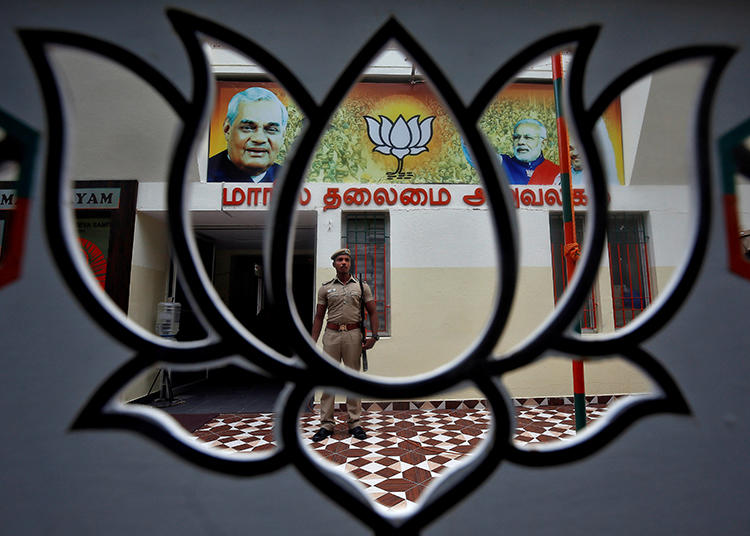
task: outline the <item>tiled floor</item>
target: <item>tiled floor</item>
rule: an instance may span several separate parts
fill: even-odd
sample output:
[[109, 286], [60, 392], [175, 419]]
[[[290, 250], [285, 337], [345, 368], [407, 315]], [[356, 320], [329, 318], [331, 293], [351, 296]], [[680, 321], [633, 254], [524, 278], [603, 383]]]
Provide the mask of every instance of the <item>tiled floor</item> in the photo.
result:
[[[490, 424], [490, 413], [481, 405], [473, 408], [441, 409], [416, 409], [388, 411], [371, 409], [363, 414], [362, 424], [368, 433], [368, 439], [360, 441], [348, 436], [346, 423], [338, 423], [334, 435], [319, 443], [310, 443], [311, 447], [339, 470], [356, 478], [375, 502], [389, 509], [402, 508], [416, 502], [431, 480], [439, 477], [440, 473], [456, 464], [484, 438]], [[256, 452], [274, 448], [272, 431], [273, 413], [253, 413], [249, 414], [221, 414], [194, 431], [196, 439], [216, 447], [231, 449], [238, 452]], [[515, 442], [531, 444], [565, 439], [575, 436], [575, 425], [572, 405], [556, 406], [515, 407], [517, 422]], [[300, 421], [303, 437], [310, 438], [319, 428], [318, 415], [306, 413]], [[606, 410], [604, 403], [587, 406], [587, 414], [589, 421], [599, 418]], [[337, 418], [345, 418], [346, 413], [337, 413]]]

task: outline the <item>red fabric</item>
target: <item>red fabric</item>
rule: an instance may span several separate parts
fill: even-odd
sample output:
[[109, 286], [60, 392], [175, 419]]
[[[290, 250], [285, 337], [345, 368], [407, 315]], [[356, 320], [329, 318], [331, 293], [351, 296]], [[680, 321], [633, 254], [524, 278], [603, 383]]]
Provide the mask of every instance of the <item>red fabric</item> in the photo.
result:
[[545, 159], [541, 164], [536, 167], [533, 174], [528, 183], [530, 185], [554, 185], [555, 179], [560, 172], [560, 169], [558, 165], [549, 160]]
[[564, 245], [564, 256], [572, 258], [570, 259], [576, 260], [580, 257], [581, 253], [579, 244], [575, 242]]

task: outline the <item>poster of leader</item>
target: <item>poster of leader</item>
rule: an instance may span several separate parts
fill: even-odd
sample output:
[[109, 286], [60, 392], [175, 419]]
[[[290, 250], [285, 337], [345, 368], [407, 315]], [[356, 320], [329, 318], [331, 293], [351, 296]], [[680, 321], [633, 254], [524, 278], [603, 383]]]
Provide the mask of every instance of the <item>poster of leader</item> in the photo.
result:
[[207, 182], [238, 182], [273, 183], [280, 170], [285, 152], [289, 145], [287, 137], [290, 124], [288, 96], [274, 83], [218, 82], [216, 103], [212, 117], [209, 138], [209, 156], [207, 170]]
[[[480, 120], [480, 129], [496, 152], [510, 185], [558, 185], [560, 180], [560, 167], [553, 86], [549, 83], [526, 82], [512, 84], [499, 93], [490, 103]], [[624, 185], [624, 169], [622, 147], [622, 125], [620, 101], [618, 97], [607, 109], [604, 114], [595, 124], [593, 135], [599, 149], [605, 177], [611, 185]], [[576, 141], [571, 137], [570, 153], [571, 183], [575, 186], [584, 186], [587, 175], [584, 159]], [[472, 165], [471, 152], [462, 144], [466, 160]]]

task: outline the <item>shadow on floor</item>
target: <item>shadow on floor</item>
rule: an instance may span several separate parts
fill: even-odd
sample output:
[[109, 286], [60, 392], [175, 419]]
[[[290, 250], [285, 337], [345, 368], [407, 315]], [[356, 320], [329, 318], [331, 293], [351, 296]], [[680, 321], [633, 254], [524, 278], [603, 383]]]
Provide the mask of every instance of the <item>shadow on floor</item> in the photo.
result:
[[174, 418], [191, 433], [220, 414], [268, 413], [274, 411], [276, 401], [285, 384], [272, 381], [235, 366], [229, 366], [219, 370], [211, 370], [206, 374], [200, 374], [198, 379], [184, 385], [174, 386], [173, 391], [174, 400], [168, 401], [153, 396], [135, 402], [159, 408]]

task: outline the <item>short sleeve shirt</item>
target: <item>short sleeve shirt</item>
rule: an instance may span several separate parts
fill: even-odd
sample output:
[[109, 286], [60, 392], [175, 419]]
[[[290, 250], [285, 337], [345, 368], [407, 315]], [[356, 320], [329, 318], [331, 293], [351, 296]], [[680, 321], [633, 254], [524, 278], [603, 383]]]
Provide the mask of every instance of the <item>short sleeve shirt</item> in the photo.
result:
[[[359, 281], [352, 276], [345, 285], [337, 277], [323, 284], [318, 291], [317, 302], [320, 305], [326, 305], [328, 312], [328, 321], [340, 324], [361, 322], [360, 303], [360, 298], [361, 294]], [[364, 298], [366, 304], [374, 299], [372, 292], [367, 284], [363, 282]]]

